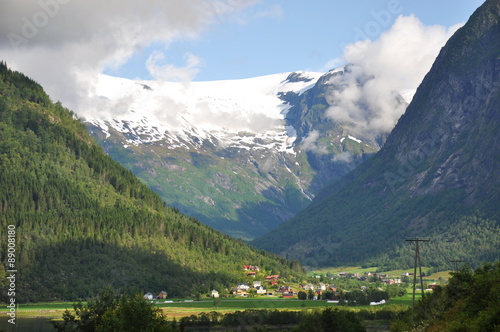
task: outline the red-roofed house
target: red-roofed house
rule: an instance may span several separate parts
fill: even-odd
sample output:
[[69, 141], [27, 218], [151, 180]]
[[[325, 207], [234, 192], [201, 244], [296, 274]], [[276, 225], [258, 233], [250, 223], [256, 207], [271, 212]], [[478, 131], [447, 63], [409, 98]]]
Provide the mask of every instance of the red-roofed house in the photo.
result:
[[267, 276], [266, 279], [268, 281], [273, 280], [277, 280], [281, 277], [278, 275], [269, 275], [271, 276]]

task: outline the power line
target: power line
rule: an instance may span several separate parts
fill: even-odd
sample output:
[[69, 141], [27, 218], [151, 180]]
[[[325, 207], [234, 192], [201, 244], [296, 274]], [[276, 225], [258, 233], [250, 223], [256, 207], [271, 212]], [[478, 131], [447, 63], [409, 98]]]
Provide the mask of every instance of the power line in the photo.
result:
[[466, 261], [460, 260], [452, 260], [449, 262], [455, 263], [455, 272], [458, 272], [459, 271], [458, 264], [459, 263], [464, 262]]
[[405, 241], [411, 242], [415, 242], [416, 246], [415, 256], [414, 269], [413, 293], [412, 302], [412, 306], [414, 306], [415, 300], [416, 287], [417, 269], [417, 265], [419, 268], [419, 272], [420, 282], [421, 286], [422, 298], [424, 298], [424, 291], [422, 273], [421, 262], [420, 258], [419, 245], [420, 242], [427, 242], [431, 240], [427, 239], [422, 239], [417, 238], [413, 239], [405, 239]]

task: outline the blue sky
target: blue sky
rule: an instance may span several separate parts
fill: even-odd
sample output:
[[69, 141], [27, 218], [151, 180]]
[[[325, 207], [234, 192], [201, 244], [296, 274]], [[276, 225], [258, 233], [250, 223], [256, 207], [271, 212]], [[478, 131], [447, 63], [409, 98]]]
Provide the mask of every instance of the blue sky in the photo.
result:
[[105, 70], [109, 74], [123, 77], [149, 79], [153, 78], [145, 67], [146, 61], [154, 50], [160, 50], [165, 57], [158, 64], [169, 64], [179, 67], [186, 66], [186, 55], [190, 54], [198, 58], [197, 73], [190, 78], [194, 80], [207, 80], [236, 79], [297, 70], [325, 71], [337, 62], [332, 60], [342, 57], [343, 46], [365, 38], [377, 39], [380, 33], [389, 30], [399, 15], [407, 16], [413, 14], [426, 25], [441, 25], [447, 27], [466, 21], [474, 10], [484, 2], [479, 0], [405, 0], [383, 1], [365, 0], [343, 1], [321, 0], [304, 1], [288, 0], [269, 0], [260, 2], [245, 8], [232, 17], [224, 18], [207, 26], [200, 34], [193, 38], [178, 38], [165, 47], [160, 43], [155, 43], [135, 53], [126, 64], [115, 70]]

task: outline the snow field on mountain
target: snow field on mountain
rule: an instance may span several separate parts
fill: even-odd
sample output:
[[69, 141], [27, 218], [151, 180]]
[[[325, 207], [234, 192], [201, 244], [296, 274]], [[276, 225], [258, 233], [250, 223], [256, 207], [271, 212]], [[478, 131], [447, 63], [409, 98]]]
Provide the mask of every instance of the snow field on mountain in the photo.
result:
[[89, 122], [101, 128], [105, 133], [109, 134], [110, 127], [131, 137], [127, 143], [134, 144], [164, 140], [172, 144], [196, 143], [194, 139], [215, 141], [225, 147], [229, 146], [273, 148], [283, 151], [289, 150], [295, 138], [295, 129], [289, 126], [285, 127], [284, 118], [290, 106], [279, 99], [279, 93], [292, 91], [299, 94], [312, 87], [323, 74], [318, 73], [300, 72], [301, 76], [311, 80], [307, 81], [289, 82], [286, 78], [292, 73], [284, 73], [246, 79], [203, 82], [175, 82], [137, 81], [103, 75], [99, 77], [96, 93], [106, 106], [98, 118], [85, 119]]

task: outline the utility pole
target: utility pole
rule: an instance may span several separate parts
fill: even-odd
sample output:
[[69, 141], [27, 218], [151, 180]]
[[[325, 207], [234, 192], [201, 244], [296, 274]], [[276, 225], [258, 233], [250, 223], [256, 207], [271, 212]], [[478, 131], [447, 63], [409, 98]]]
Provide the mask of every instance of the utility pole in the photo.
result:
[[417, 238], [413, 239], [405, 239], [405, 241], [411, 242], [415, 242], [416, 246], [415, 256], [414, 269], [413, 293], [412, 301], [412, 305], [413, 307], [415, 302], [416, 284], [417, 270], [417, 266], [419, 267], [419, 271], [420, 281], [421, 286], [422, 298], [424, 298], [424, 291], [422, 273], [420, 256], [419, 247], [419, 243], [422, 242], [427, 242], [431, 240], [427, 239], [422, 239]]
[[455, 272], [458, 272], [459, 271], [458, 264], [458, 263], [465, 262], [462, 260], [452, 260], [449, 262], [455, 263]]

